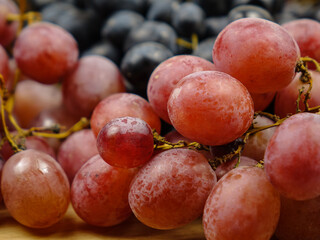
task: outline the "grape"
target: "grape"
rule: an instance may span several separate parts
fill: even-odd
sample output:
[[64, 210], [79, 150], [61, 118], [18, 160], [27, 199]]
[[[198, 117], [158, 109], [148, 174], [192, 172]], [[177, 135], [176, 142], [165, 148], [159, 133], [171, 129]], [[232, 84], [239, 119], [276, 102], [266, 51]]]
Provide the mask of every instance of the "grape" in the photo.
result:
[[213, 61], [218, 71], [221, 71], [229, 74], [243, 83], [251, 93], [259, 93], [274, 92], [287, 86], [292, 80], [295, 75], [295, 67], [300, 56], [300, 52], [296, 42], [290, 34], [282, 27], [272, 22], [263, 19], [253, 18], [245, 18], [233, 22], [226, 27], [218, 36], [213, 47]]
[[[54, 149], [49, 145], [45, 139], [37, 136], [29, 136], [24, 139], [21, 139], [21, 140], [24, 144], [27, 150], [28, 149], [32, 149], [45, 153], [49, 155], [55, 159], [56, 157], [56, 155]], [[14, 151], [13, 151], [11, 146], [7, 140], [3, 145], [0, 150], [0, 153], [4, 160], [8, 160], [13, 154], [14, 156]], [[16, 133], [12, 134], [15, 135]]]
[[[287, 87], [282, 90], [278, 92], [275, 99], [274, 108], [275, 113], [281, 117], [284, 117], [291, 113], [296, 113], [297, 109], [296, 101], [297, 101], [299, 93], [299, 89], [304, 88], [303, 94], [307, 93], [308, 85], [302, 83], [299, 79], [302, 73], [298, 73], [294, 79]], [[309, 107], [314, 107], [320, 105], [320, 73], [310, 70], [309, 71], [313, 80], [313, 83], [310, 98], [308, 101]], [[304, 112], [305, 108], [304, 101], [305, 97], [306, 96], [302, 95], [299, 104], [299, 109]]]
[[319, 50], [320, 46], [320, 23], [317, 21], [310, 19], [297, 19], [299, 20], [294, 20], [286, 23], [281, 26], [286, 29], [293, 37], [297, 43], [300, 49], [302, 58], [303, 57], [307, 56], [319, 61], [320, 61], [320, 54]]
[[150, 77], [148, 84], [147, 91], [148, 98], [152, 107], [157, 114], [164, 120], [170, 124], [170, 121], [167, 110], [167, 103], [171, 92], [176, 85], [182, 78], [191, 73], [199, 71], [214, 70], [214, 65], [210, 62], [199, 57], [190, 55], [179, 55], [170, 58], [164, 61], [155, 69]]
[[6, 87], [9, 87], [11, 85], [10, 72], [9, 63], [9, 59], [7, 54], [4, 48], [0, 45], [0, 73], [5, 81]]
[[61, 145], [59, 148], [57, 158], [58, 161], [64, 170], [68, 178], [70, 183], [71, 183], [74, 177], [83, 164], [98, 153], [98, 150], [96, 146], [96, 139], [91, 129], [84, 129], [70, 135]]
[[274, 232], [276, 228], [280, 213], [280, 196], [268, 180], [263, 170], [256, 167], [240, 167], [230, 171], [221, 179], [217, 183], [210, 194], [205, 205], [203, 217], [203, 224], [205, 235], [207, 240], [261, 240], [269, 240]]
[[[3, 165], [4, 165], [4, 161], [1, 157], [0, 160], [0, 178], [1, 180]], [[0, 185], [0, 208], [3, 204], [3, 199], [1, 191], [1, 183]]]
[[253, 100], [254, 104], [254, 110], [257, 111], [262, 111], [266, 109], [270, 104], [274, 98], [276, 94], [275, 92], [269, 92], [265, 93], [261, 93], [263, 94], [255, 93], [250, 93], [251, 96]]
[[202, 213], [204, 204], [212, 188], [216, 182], [216, 177], [214, 172], [203, 155], [195, 151], [186, 149], [172, 149], [160, 153], [156, 155], [147, 163], [141, 168], [131, 184], [129, 195], [129, 203], [132, 210], [135, 215], [142, 223], [153, 228], [160, 229], [171, 229], [179, 227], [188, 223], [199, 217]]
[[152, 129], [156, 129], [157, 132], [160, 133], [161, 127], [161, 123], [159, 118], [154, 112], [151, 106], [146, 100], [139, 96], [134, 94], [128, 93], [118, 93], [109, 96], [102, 100], [95, 108], [92, 115], [91, 120], [91, 127], [96, 137], [102, 128], [106, 124], [111, 120], [115, 118], [123, 117], [127, 116], [140, 118], [149, 124]]
[[69, 202], [69, 196], [70, 192], [68, 179], [59, 164], [53, 158], [46, 154], [31, 149], [17, 153], [7, 160], [3, 168], [2, 175], [1, 188], [5, 204], [12, 217], [20, 223], [25, 226], [33, 228], [45, 228], [51, 226], [61, 220], [67, 210]]
[[47, 85], [31, 80], [25, 80], [18, 83], [16, 88], [15, 95], [14, 113], [19, 123], [22, 128], [28, 128], [33, 120], [41, 112], [46, 109], [50, 109], [55, 108], [62, 105], [62, 95], [61, 91], [59, 87], [55, 85]]
[[302, 201], [298, 201], [282, 197], [281, 200], [281, 210], [279, 222], [276, 231], [276, 235], [279, 240], [318, 240], [320, 235], [320, 197], [308, 200]]
[[309, 113], [301, 113], [292, 116], [284, 121], [277, 129], [270, 140], [266, 150], [264, 159], [265, 163], [265, 170], [270, 181], [281, 194], [288, 198], [299, 200], [306, 200], [320, 196], [320, 154], [319, 150], [320, 144], [320, 136], [317, 131], [320, 127], [320, 115]]
[[72, 35], [60, 27], [51, 23], [39, 22], [40, 23], [35, 23], [24, 28], [16, 40], [13, 50], [13, 54], [18, 66], [23, 73], [33, 79], [42, 83], [50, 84], [59, 82], [68, 73], [73, 70], [78, 60], [79, 51], [78, 50], [77, 44]]
[[242, 135], [249, 127], [253, 119], [253, 103], [250, 95], [246, 88], [238, 81], [227, 74], [216, 71], [202, 71], [190, 74], [183, 78], [172, 92], [168, 102], [168, 112], [171, 122], [177, 131], [186, 137], [202, 144], [211, 145], [221, 145], [231, 142]]
[[[255, 133], [256, 134], [250, 136], [245, 145], [242, 155], [249, 157], [258, 161], [263, 160], [266, 148], [269, 141], [276, 129], [276, 127], [274, 127]], [[258, 115], [253, 121], [253, 126], [257, 128], [258, 127], [266, 126], [274, 124], [274, 121], [266, 117]]]
[[19, 24], [18, 21], [12, 21], [14, 22], [7, 21], [7, 18], [8, 14], [19, 14], [19, 9], [15, 2], [11, 0], [1, 0], [0, 3], [0, 44], [5, 47], [6, 47], [15, 39]]
[[[224, 163], [220, 164], [215, 171], [218, 180], [219, 180], [227, 173], [233, 169], [234, 169], [238, 161], [238, 159], [237, 157], [233, 159]], [[255, 160], [251, 158], [243, 156], [240, 157], [240, 162], [238, 166], [238, 167], [245, 166], [254, 166], [258, 164], [259, 163]]]
[[66, 107], [73, 115], [78, 116], [90, 117], [91, 114], [96, 105], [104, 98], [114, 93], [125, 91], [124, 83], [124, 79], [116, 65], [109, 59], [99, 56], [87, 56], [81, 58], [77, 66], [72, 73], [67, 76], [62, 85], [63, 91], [63, 100]]
[[107, 164], [98, 154], [87, 161], [78, 172], [75, 177], [71, 187], [71, 199], [72, 205], [76, 213], [86, 222], [92, 225], [99, 226], [112, 226], [120, 223], [127, 219], [132, 214], [128, 202], [129, 185], [137, 171], [137, 168], [126, 169], [113, 167]]
[[100, 155], [109, 165], [116, 167], [129, 168], [141, 166], [149, 160], [153, 153], [154, 143], [152, 130], [146, 122], [138, 118], [126, 117], [114, 119], [107, 123], [101, 130], [97, 138], [97, 147]]

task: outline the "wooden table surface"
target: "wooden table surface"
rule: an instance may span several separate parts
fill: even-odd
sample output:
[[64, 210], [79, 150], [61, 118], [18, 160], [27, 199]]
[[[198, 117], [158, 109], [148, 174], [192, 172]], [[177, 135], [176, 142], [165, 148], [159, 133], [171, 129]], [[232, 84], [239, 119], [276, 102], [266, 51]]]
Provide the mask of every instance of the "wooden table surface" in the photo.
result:
[[205, 240], [200, 219], [197, 220], [183, 227], [172, 230], [156, 230], [148, 227], [142, 224], [133, 216], [123, 223], [113, 227], [104, 228], [91, 226], [82, 221], [75, 213], [71, 206], [64, 217], [60, 222], [49, 228], [45, 229], [31, 229], [21, 225], [10, 216], [7, 210], [3, 209], [0, 210], [0, 240], [13, 240], [20, 239], [24, 240], [35, 239], [48, 239], [89, 240], [94, 240], [98, 239], [105, 240], [143, 240], [147, 239], [158, 240]]

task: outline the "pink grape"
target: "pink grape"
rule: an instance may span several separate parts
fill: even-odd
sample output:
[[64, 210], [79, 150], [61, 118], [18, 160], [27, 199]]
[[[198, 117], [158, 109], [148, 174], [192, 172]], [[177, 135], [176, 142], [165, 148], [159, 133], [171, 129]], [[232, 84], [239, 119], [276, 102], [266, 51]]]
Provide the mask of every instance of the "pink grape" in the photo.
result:
[[229, 75], [218, 71], [200, 71], [188, 75], [181, 80], [172, 92], [168, 102], [168, 111], [171, 122], [177, 131], [184, 136], [197, 142], [208, 145], [222, 145], [231, 142], [242, 135], [249, 127], [252, 122], [254, 112], [252, 99], [247, 89], [238, 81]]
[[295, 67], [300, 56], [300, 52], [297, 44], [291, 35], [282, 27], [270, 21], [257, 18], [244, 18], [233, 22], [228, 25], [221, 31], [216, 40], [213, 49], [213, 61], [217, 70], [227, 73], [242, 82], [248, 89], [251, 93], [259, 93], [274, 92], [287, 86], [292, 80], [295, 75]]
[[25, 80], [18, 83], [16, 88], [15, 95], [14, 113], [21, 127], [25, 128], [29, 128], [32, 121], [44, 110], [58, 107], [62, 105], [62, 95], [61, 90], [58, 86], [54, 85], [47, 85], [31, 80]]
[[320, 148], [320, 136], [317, 131], [320, 127], [320, 115], [309, 113], [301, 113], [292, 116], [284, 121], [277, 129], [270, 140], [266, 150], [264, 159], [265, 163], [265, 170], [270, 181], [281, 194], [288, 198], [299, 200], [306, 200], [320, 196], [320, 153], [318, 149]]
[[13, 50], [14, 59], [16, 60], [17, 65], [23, 73], [32, 79], [43, 83], [50, 84], [59, 82], [75, 67], [78, 60], [79, 51], [78, 48], [77, 43], [70, 33], [57, 25], [44, 22], [39, 22], [27, 26], [22, 30], [15, 43]]
[[160, 119], [156, 113], [153, 110], [150, 104], [144, 99], [138, 95], [129, 93], [117, 93], [111, 95], [100, 101], [93, 111], [91, 119], [91, 127], [95, 135], [98, 136], [100, 130], [110, 121], [115, 118], [123, 117], [127, 116], [139, 118], [143, 120], [149, 124], [152, 129], [156, 129], [159, 134], [161, 130], [161, 124]]
[[257, 111], [262, 111], [264, 110], [270, 105], [276, 94], [276, 92], [269, 92], [265, 93], [250, 93], [251, 96], [253, 100], [254, 104], [254, 110]]
[[35, 150], [30, 149], [18, 153], [12, 156], [5, 164], [3, 168], [2, 175], [1, 188], [5, 204], [12, 217], [20, 223], [25, 226], [33, 228], [45, 228], [51, 226], [61, 220], [67, 210], [69, 203], [69, 199], [70, 189], [67, 177], [58, 163], [49, 155]]
[[298, 201], [282, 197], [281, 196], [281, 211], [279, 222], [276, 231], [276, 235], [279, 240], [318, 240], [320, 235], [320, 197], [308, 200], [302, 201]]
[[80, 218], [89, 224], [97, 226], [112, 226], [121, 223], [131, 216], [132, 212], [128, 203], [128, 197], [129, 187], [132, 180], [137, 171], [137, 168], [126, 169], [113, 167], [107, 164], [98, 154], [87, 161], [78, 172], [75, 177], [71, 187], [71, 200], [73, 208]]
[[150, 127], [146, 122], [138, 118], [126, 117], [116, 118], [107, 123], [101, 130], [97, 138], [97, 146], [100, 156], [109, 164], [115, 167], [130, 168], [141, 166], [149, 160], [153, 154], [154, 144], [152, 129]]
[[[55, 159], [56, 157], [55, 151], [54, 150], [48, 143], [45, 139], [38, 136], [29, 136], [22, 140], [24, 142], [26, 149], [32, 149], [45, 153], [49, 155]], [[0, 153], [4, 160], [8, 160], [13, 154], [14, 156], [14, 152], [8, 141], [6, 141], [3, 145], [0, 150]], [[13, 135], [16, 135], [14, 132]]]
[[[242, 152], [242, 156], [246, 156], [256, 160], [257, 161], [263, 160], [266, 148], [270, 139], [273, 135], [276, 129], [276, 127], [272, 127], [259, 132], [258, 132], [253, 135], [250, 136], [246, 143]], [[266, 126], [274, 124], [274, 121], [264, 116], [262, 116], [258, 115], [253, 121], [253, 126], [257, 128], [258, 127]]]
[[71, 184], [74, 177], [83, 164], [98, 153], [98, 150], [96, 146], [96, 138], [93, 133], [91, 129], [84, 129], [70, 135], [60, 146], [58, 152], [57, 159], [60, 164], [64, 170]]
[[[301, 73], [298, 73], [292, 82], [285, 88], [278, 92], [275, 99], [274, 108], [275, 113], [282, 118], [286, 116], [291, 113], [292, 114], [296, 113], [297, 109], [296, 102], [298, 98], [299, 89], [304, 88], [303, 94], [307, 92], [308, 86], [307, 84], [303, 84], [300, 80]], [[309, 72], [313, 80], [313, 83], [310, 98], [308, 101], [309, 107], [314, 107], [320, 105], [320, 73], [315, 71], [309, 70]], [[305, 108], [304, 101], [305, 97], [306, 96], [302, 95], [299, 104], [299, 109], [304, 112]]]
[[[219, 180], [227, 173], [233, 169], [234, 169], [238, 161], [238, 160], [237, 156], [236, 158], [229, 161], [221, 164], [216, 168], [215, 172], [217, 176], [218, 181]], [[243, 156], [240, 157], [240, 162], [238, 166], [238, 167], [245, 166], [254, 166], [258, 164], [259, 163], [255, 160], [251, 158]]]
[[179, 227], [188, 223], [194, 220], [200, 216], [203, 210], [204, 204], [212, 188], [216, 182], [216, 177], [214, 172], [203, 155], [195, 151], [187, 149], [172, 149], [160, 153], [156, 155], [147, 163], [141, 168], [131, 184], [129, 195], [129, 203], [132, 210], [135, 215], [141, 222], [150, 227], [158, 229], [171, 229]]
[[199, 57], [190, 55], [179, 55], [170, 58], [164, 61], [155, 69], [150, 77], [148, 84], [147, 91], [148, 98], [152, 107], [157, 114], [164, 120], [170, 124], [170, 121], [167, 110], [167, 103], [171, 92], [176, 85], [182, 78], [191, 73], [199, 71], [211, 70], [215, 70], [213, 63]]
[[203, 226], [205, 235], [207, 240], [269, 240], [273, 234], [276, 228], [280, 213], [280, 198], [279, 194], [274, 188], [268, 180], [264, 171], [256, 167], [239, 167], [230, 171], [221, 179], [217, 183], [210, 194], [206, 202], [203, 215]]
[[[286, 29], [293, 37], [297, 43], [300, 49], [302, 58], [307, 56], [312, 58], [318, 61], [319, 63], [320, 59], [320, 50], [319, 52], [320, 44], [320, 23], [317, 21], [310, 19], [298, 19], [286, 23], [281, 26]], [[315, 67], [310, 64], [307, 65], [313, 68]]]
[[64, 80], [62, 85], [63, 93], [63, 100], [66, 107], [73, 115], [79, 116], [90, 117], [91, 114], [96, 105], [104, 98], [112, 94], [125, 91], [124, 78], [115, 64], [107, 58], [100, 56], [85, 56], [80, 59], [76, 67]]
[[11, 43], [12, 43], [16, 36], [19, 24], [18, 21], [7, 21], [8, 14], [19, 14], [19, 9], [17, 5], [14, 1], [10, 0], [0, 0], [0, 44], [5, 47], [6, 47]]

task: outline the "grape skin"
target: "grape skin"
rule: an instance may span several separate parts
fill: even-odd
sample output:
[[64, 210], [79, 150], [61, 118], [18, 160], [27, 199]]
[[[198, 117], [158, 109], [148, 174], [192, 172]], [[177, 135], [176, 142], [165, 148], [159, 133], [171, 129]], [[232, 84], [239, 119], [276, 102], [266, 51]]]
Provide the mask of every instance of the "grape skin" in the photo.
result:
[[268, 180], [263, 170], [256, 167], [239, 167], [230, 171], [221, 179], [218, 182], [210, 194], [205, 205], [203, 217], [203, 224], [205, 235], [207, 240], [261, 240], [269, 240], [274, 232], [280, 215], [280, 196]]
[[295, 67], [300, 55], [299, 47], [291, 35], [282, 27], [270, 21], [256, 18], [245, 18], [233, 22], [226, 27], [218, 36], [213, 47], [213, 61], [217, 70], [227, 73], [242, 82], [248, 89], [251, 93], [259, 93], [274, 92], [287, 86], [292, 80], [295, 75]]
[[154, 142], [152, 130], [146, 122], [138, 118], [126, 117], [118, 118], [112, 120], [101, 129], [97, 138], [97, 146], [100, 156], [109, 164], [116, 167], [131, 168], [140, 166], [147, 162], [152, 157], [154, 146]]
[[50, 155], [30, 149], [17, 153], [7, 160], [3, 168], [2, 174], [1, 189], [4, 201], [7, 208], [13, 218], [23, 225], [32, 228], [45, 228], [51, 226], [61, 220], [67, 210], [69, 203], [69, 199], [70, 189], [67, 177], [59, 164]]
[[265, 170], [269, 180], [281, 194], [288, 198], [299, 200], [306, 200], [320, 196], [320, 154], [319, 150], [320, 146], [320, 137], [319, 133], [320, 125], [320, 115], [309, 113], [299, 113], [288, 118], [279, 126], [270, 140], [266, 150], [264, 158], [265, 164]]
[[246, 88], [238, 81], [229, 75], [218, 71], [200, 71], [188, 75], [181, 80], [172, 92], [168, 102], [168, 111], [171, 122], [177, 131], [184, 136], [202, 144], [209, 145], [222, 145], [231, 142], [242, 135], [249, 127], [252, 122], [254, 112], [252, 99]]
[[99, 155], [95, 155], [85, 163], [76, 175], [71, 186], [71, 200], [73, 208], [80, 218], [89, 224], [97, 226], [112, 226], [120, 223], [127, 219], [132, 213], [128, 203], [128, 197], [129, 187], [132, 180], [137, 171], [137, 168], [126, 169], [113, 167], [105, 162]]
[[132, 182], [129, 194], [129, 203], [132, 210], [135, 215], [141, 222], [150, 227], [158, 229], [173, 229], [184, 225], [198, 218], [202, 213], [204, 204], [212, 188], [216, 182], [216, 176], [206, 159], [202, 154], [192, 150], [186, 149], [172, 149], [157, 154], [146, 164], [141, 168]]
[[77, 44], [75, 40], [70, 33], [57, 25], [44, 22], [38, 22], [24, 28], [18, 37], [13, 48], [13, 55], [18, 67], [24, 74], [33, 79], [42, 83], [49, 84], [56, 83], [62, 80], [77, 64], [79, 52]]

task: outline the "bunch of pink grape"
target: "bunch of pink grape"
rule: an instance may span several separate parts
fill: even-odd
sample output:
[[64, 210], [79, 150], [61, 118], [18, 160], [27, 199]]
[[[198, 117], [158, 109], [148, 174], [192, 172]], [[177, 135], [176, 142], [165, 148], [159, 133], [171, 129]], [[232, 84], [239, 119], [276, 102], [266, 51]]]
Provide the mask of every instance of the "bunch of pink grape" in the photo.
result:
[[[140, 96], [126, 91], [126, 81], [116, 65], [109, 59], [96, 56], [79, 57], [77, 42], [69, 33], [54, 24], [40, 22], [27, 25], [18, 36], [14, 35], [10, 41], [13, 46], [13, 53], [10, 60], [7, 52], [0, 46], [0, 70], [7, 89], [1, 88], [1, 117], [6, 124], [1, 124], [3, 142], [0, 152], [2, 160], [1, 192], [4, 204], [14, 219], [26, 226], [33, 228], [47, 228], [62, 219], [70, 203], [79, 217], [91, 225], [107, 227], [121, 223], [134, 214], [137, 219], [147, 226], [158, 229], [173, 229], [185, 225], [202, 216], [205, 237], [209, 240], [269, 240], [274, 234], [281, 240], [315, 240], [320, 238], [320, 134], [320, 116], [311, 111], [296, 113], [296, 100], [300, 100], [301, 111], [309, 110], [304, 101], [307, 84], [298, 98], [301, 85], [296, 69], [300, 57], [311, 52], [303, 37], [319, 42], [310, 31], [306, 30], [304, 36], [294, 33], [302, 28], [320, 28], [320, 23], [306, 20], [282, 26], [266, 20], [250, 18], [244, 18], [229, 24], [218, 36], [212, 51], [213, 63], [193, 55], [179, 55], [162, 62], [153, 72], [149, 79], [147, 93], [148, 101]], [[59, 124], [59, 132], [71, 128], [82, 117], [90, 118], [90, 127], [69, 134], [65, 140], [46, 139], [36, 135], [37, 131], [55, 131], [54, 124]], [[310, 71], [314, 82], [309, 107], [316, 112], [320, 103], [317, 99], [319, 72]], [[277, 91], [274, 111], [284, 119], [268, 118], [271, 114], [255, 116], [254, 111], [264, 109], [273, 99]], [[217, 164], [217, 160], [237, 151], [238, 147], [245, 143], [241, 156], [235, 155]], [[163, 138], [158, 136], [165, 121], [172, 131]], [[5, 92], [14, 97], [14, 109], [10, 111]], [[21, 151], [14, 154], [10, 140], [17, 144]], [[266, 129], [249, 136], [250, 131], [265, 127]], [[7, 41], [0, 33], [0, 42], [4, 47]], [[14, 24], [7, 26], [0, 23], [0, 27], [18, 27]], [[268, 125], [281, 126], [267, 129]], [[20, 76], [14, 73], [17, 69], [21, 72]]]

